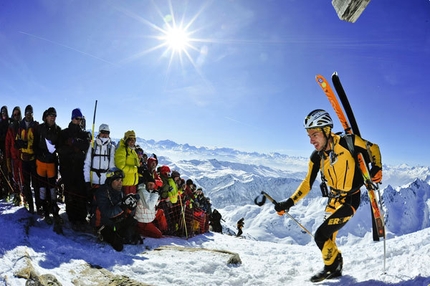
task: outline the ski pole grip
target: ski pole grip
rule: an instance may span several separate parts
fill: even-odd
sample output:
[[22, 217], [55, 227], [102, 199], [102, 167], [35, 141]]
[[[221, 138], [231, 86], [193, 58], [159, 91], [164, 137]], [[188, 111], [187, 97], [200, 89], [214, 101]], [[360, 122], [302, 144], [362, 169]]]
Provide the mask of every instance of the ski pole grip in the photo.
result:
[[285, 214], [285, 210], [283, 210], [276, 213], [280, 216], [283, 216]]
[[276, 202], [270, 195], [263, 191], [260, 193], [262, 194], [270, 201], [275, 204]]

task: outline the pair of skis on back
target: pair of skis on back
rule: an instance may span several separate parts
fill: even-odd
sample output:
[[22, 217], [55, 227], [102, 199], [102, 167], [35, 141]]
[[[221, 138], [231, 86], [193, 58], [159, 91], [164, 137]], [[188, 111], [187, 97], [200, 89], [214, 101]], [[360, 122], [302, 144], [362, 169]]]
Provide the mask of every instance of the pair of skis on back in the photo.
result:
[[[332, 76], [332, 81], [338, 96], [337, 97], [329, 83], [322, 75], [317, 75], [315, 79], [326, 95], [343, 127], [346, 134], [354, 134], [360, 136], [360, 132], [346, 94], [340, 81], [339, 75], [335, 72]], [[364, 184], [367, 190], [370, 202], [372, 220], [373, 238], [374, 241], [379, 241], [380, 236], [381, 237], [385, 238], [385, 232], [384, 219], [375, 194], [375, 190], [378, 190], [378, 185], [375, 185], [372, 181], [367, 164], [366, 164], [363, 156], [360, 152], [357, 157], [356, 160], [360, 167], [364, 180]]]

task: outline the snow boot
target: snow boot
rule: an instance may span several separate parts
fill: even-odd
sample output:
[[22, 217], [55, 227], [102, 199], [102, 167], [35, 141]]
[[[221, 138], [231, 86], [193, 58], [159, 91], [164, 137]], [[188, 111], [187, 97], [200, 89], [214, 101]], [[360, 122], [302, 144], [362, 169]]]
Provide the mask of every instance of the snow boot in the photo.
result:
[[310, 281], [313, 282], [319, 282], [328, 279], [339, 277], [342, 275], [343, 261], [341, 253], [339, 253], [336, 258], [333, 264], [329, 266], [324, 266], [324, 269], [315, 275], [311, 277]]

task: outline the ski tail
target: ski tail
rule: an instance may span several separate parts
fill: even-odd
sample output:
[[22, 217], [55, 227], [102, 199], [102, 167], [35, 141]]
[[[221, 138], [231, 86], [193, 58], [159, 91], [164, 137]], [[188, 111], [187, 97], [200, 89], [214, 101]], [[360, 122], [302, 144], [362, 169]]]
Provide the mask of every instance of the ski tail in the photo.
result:
[[[372, 219], [373, 237], [375, 241], [379, 241], [379, 237], [385, 237], [385, 229], [382, 215], [378, 206], [377, 201], [375, 194], [375, 187], [371, 180], [371, 177], [363, 156], [360, 152], [357, 156], [357, 161], [361, 170], [366, 187], [368, 191], [370, 202], [372, 214]], [[348, 117], [346, 116], [344, 111], [330, 85], [328, 81], [321, 75], [317, 75], [316, 80], [319, 85], [322, 89], [326, 95], [340, 121], [344, 129], [346, 134], [354, 134], [353, 130], [348, 119], [353, 118], [353, 114], [348, 102], [350, 113], [347, 113]], [[347, 100], [346, 94], [344, 99]], [[358, 132], [358, 125], [356, 129]]]

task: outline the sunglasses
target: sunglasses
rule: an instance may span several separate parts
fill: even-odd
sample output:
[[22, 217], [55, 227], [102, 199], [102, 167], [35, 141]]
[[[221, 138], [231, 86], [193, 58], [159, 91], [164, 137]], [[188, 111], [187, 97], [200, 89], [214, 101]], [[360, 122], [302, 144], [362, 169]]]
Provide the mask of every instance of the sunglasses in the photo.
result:
[[77, 117], [73, 119], [80, 121], [84, 119], [81, 117]]

